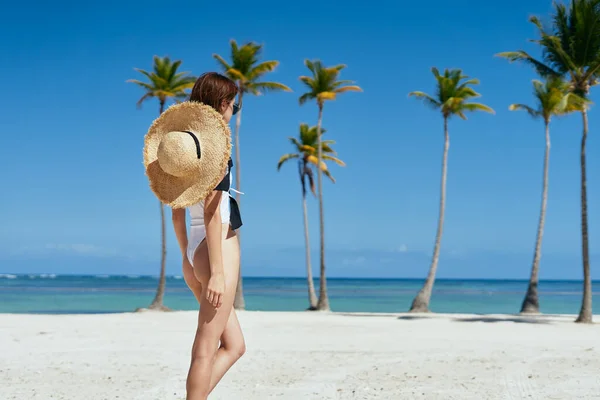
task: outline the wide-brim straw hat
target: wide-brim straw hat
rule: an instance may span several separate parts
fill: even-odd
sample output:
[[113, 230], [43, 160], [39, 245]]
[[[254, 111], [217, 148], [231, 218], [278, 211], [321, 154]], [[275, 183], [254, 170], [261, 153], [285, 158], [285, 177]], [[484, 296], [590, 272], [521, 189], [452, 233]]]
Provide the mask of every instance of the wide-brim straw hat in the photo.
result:
[[145, 136], [143, 153], [145, 170], [152, 191], [161, 202], [173, 208], [185, 208], [204, 200], [225, 176], [227, 166], [231, 153], [231, 132], [223, 117], [213, 108], [202, 103], [186, 101], [169, 107], [153, 122]]

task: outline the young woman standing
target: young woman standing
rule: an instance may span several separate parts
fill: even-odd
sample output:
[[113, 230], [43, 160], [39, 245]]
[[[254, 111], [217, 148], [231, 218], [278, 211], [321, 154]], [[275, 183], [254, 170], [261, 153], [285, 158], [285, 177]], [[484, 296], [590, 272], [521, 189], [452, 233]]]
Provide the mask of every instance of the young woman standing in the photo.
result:
[[[232, 162], [228, 162], [228, 169], [222, 181], [205, 200], [188, 208], [191, 219], [189, 240], [187, 235], [185, 219], [185, 209], [174, 209], [172, 215], [174, 228], [182, 253], [184, 278], [200, 304], [197, 330], [192, 350], [192, 358], [187, 380], [187, 400], [204, 400], [228, 370], [245, 353], [245, 344], [243, 334], [233, 306], [239, 271], [240, 259], [239, 243], [235, 230], [241, 226], [241, 220], [235, 199], [229, 195]], [[191, 93], [190, 101], [200, 102], [210, 106], [221, 113], [226, 124], [239, 109], [234, 103], [238, 89], [234, 82], [219, 74], [207, 73], [198, 79]]]
[[[236, 84], [225, 76], [211, 72], [200, 76], [193, 87], [189, 102], [170, 107], [155, 122], [148, 133], [145, 154], [146, 169], [152, 189], [162, 202], [172, 207], [172, 221], [183, 259], [183, 273], [185, 281], [200, 305], [196, 332], [191, 354], [191, 361], [186, 384], [188, 400], [205, 400], [227, 371], [245, 353], [245, 342], [233, 305], [239, 272], [240, 258], [239, 241], [235, 231], [242, 225], [238, 205], [230, 194], [232, 161], [230, 157], [231, 141], [228, 124], [231, 118], [241, 107], [234, 103], [238, 91]], [[186, 208], [189, 212], [191, 219], [189, 234], [186, 225]], [[162, 143], [158, 144], [159, 140], [151, 138], [161, 135]], [[200, 187], [194, 195], [194, 189]]]

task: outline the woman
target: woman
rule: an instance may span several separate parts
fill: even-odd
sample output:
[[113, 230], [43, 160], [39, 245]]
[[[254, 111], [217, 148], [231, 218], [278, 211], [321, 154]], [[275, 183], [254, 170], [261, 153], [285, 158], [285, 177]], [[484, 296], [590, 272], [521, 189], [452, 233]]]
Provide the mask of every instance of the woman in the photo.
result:
[[[198, 324], [192, 350], [191, 363], [187, 379], [187, 400], [198, 400], [205, 399], [228, 370], [245, 352], [245, 341], [233, 305], [239, 272], [240, 258], [239, 242], [235, 230], [242, 225], [237, 204], [229, 194], [232, 164], [230, 159], [228, 169], [223, 180], [205, 200], [188, 208], [191, 219], [189, 241], [187, 233], [184, 208], [172, 210], [172, 220], [183, 259], [183, 272], [184, 278], [200, 305]], [[192, 90], [190, 101], [203, 103], [210, 106], [219, 112], [227, 124], [240, 107], [234, 103], [238, 88], [233, 81], [217, 73], [207, 73], [198, 78]]]

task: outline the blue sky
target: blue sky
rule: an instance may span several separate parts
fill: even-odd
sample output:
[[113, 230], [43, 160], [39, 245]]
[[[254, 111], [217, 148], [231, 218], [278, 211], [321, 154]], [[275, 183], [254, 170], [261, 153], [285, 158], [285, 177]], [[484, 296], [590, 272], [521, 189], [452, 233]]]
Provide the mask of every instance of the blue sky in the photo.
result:
[[[154, 54], [183, 60], [182, 69], [197, 75], [218, 67], [211, 54], [229, 55], [229, 40], [264, 42], [264, 59], [277, 59], [282, 63], [269, 78], [289, 85], [294, 92], [245, 98], [241, 135], [242, 166], [243, 268], [244, 275], [303, 275], [303, 238], [300, 189], [294, 164], [276, 171], [277, 158], [292, 149], [286, 137], [297, 135], [300, 122], [316, 124], [317, 108], [313, 103], [298, 107], [298, 98], [304, 91], [297, 77], [307, 73], [303, 60], [319, 58], [326, 64], [348, 64], [341, 77], [357, 81], [365, 93], [349, 93], [326, 105], [323, 124], [347, 168], [331, 167], [338, 183], [325, 183], [326, 237], [330, 276], [423, 277], [428, 267], [436, 228], [443, 138], [441, 116], [406, 95], [413, 90], [433, 91], [435, 83], [429, 68], [462, 68], [465, 74], [480, 79], [481, 101], [495, 109], [496, 115], [481, 114], [451, 121], [446, 222], [439, 268], [439, 277], [526, 278], [529, 272], [539, 209], [544, 139], [542, 123], [508, 110], [510, 102], [531, 103], [531, 69], [494, 57], [497, 52], [523, 48], [538, 53], [527, 40], [536, 36], [528, 18], [532, 14], [546, 16], [551, 9], [551, 0], [485, 2], [433, 0], [399, 7], [398, 2], [383, 1], [371, 8], [359, 3], [324, 1], [316, 8], [304, 3], [266, 1], [252, 7], [234, 0], [221, 10], [197, 1], [163, 2], [11, 2], [0, 16], [0, 33], [3, 37], [4, 96], [0, 99], [2, 139], [0, 154], [4, 189], [0, 201], [0, 272], [108, 273], [158, 273], [160, 232], [158, 203], [149, 190], [142, 166], [143, 135], [158, 112], [158, 104], [150, 100], [138, 111], [135, 104], [143, 92], [125, 80], [140, 77], [133, 67], [150, 70]], [[581, 279], [578, 152], [581, 134], [581, 116], [575, 115], [553, 122], [548, 212], [541, 277]], [[596, 106], [591, 110], [588, 149], [589, 216], [593, 277], [600, 278], [594, 263], [600, 247], [598, 199], [600, 192], [600, 115]], [[180, 254], [170, 225], [168, 273], [180, 275]], [[311, 240], [317, 269], [318, 231], [317, 202], [309, 202]]]

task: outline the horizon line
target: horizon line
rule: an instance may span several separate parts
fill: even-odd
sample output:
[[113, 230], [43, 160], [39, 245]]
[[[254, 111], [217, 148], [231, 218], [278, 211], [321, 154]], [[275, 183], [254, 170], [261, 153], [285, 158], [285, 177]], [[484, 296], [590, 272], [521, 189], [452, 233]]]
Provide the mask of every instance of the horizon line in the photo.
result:
[[[28, 273], [0, 272], [0, 279], [9, 276], [21, 277], [26, 276], [52, 276], [52, 278], [63, 277], [79, 277], [112, 278], [116, 277], [137, 278], [147, 278], [158, 279], [159, 275], [141, 274], [93, 274], [71, 273]], [[356, 276], [352, 277], [336, 276], [328, 276], [327, 280], [393, 280], [416, 281], [424, 281], [426, 278], [404, 277], [364, 277]], [[438, 277], [435, 281], [493, 281], [516, 282], [528, 282], [529, 278], [474, 278], [456, 277], [448, 278]], [[247, 276], [242, 276], [243, 279], [247, 278], [256, 279], [300, 279], [307, 280], [306, 276], [271, 276], [249, 275]], [[583, 283], [583, 279], [548, 278], [546, 279], [539, 279], [539, 282], [564, 282]], [[177, 278], [182, 279], [183, 275], [166, 275], [166, 278]], [[592, 279], [592, 283], [600, 283], [600, 279], [596, 280]], [[319, 281], [319, 277], [314, 277], [313, 281]]]

